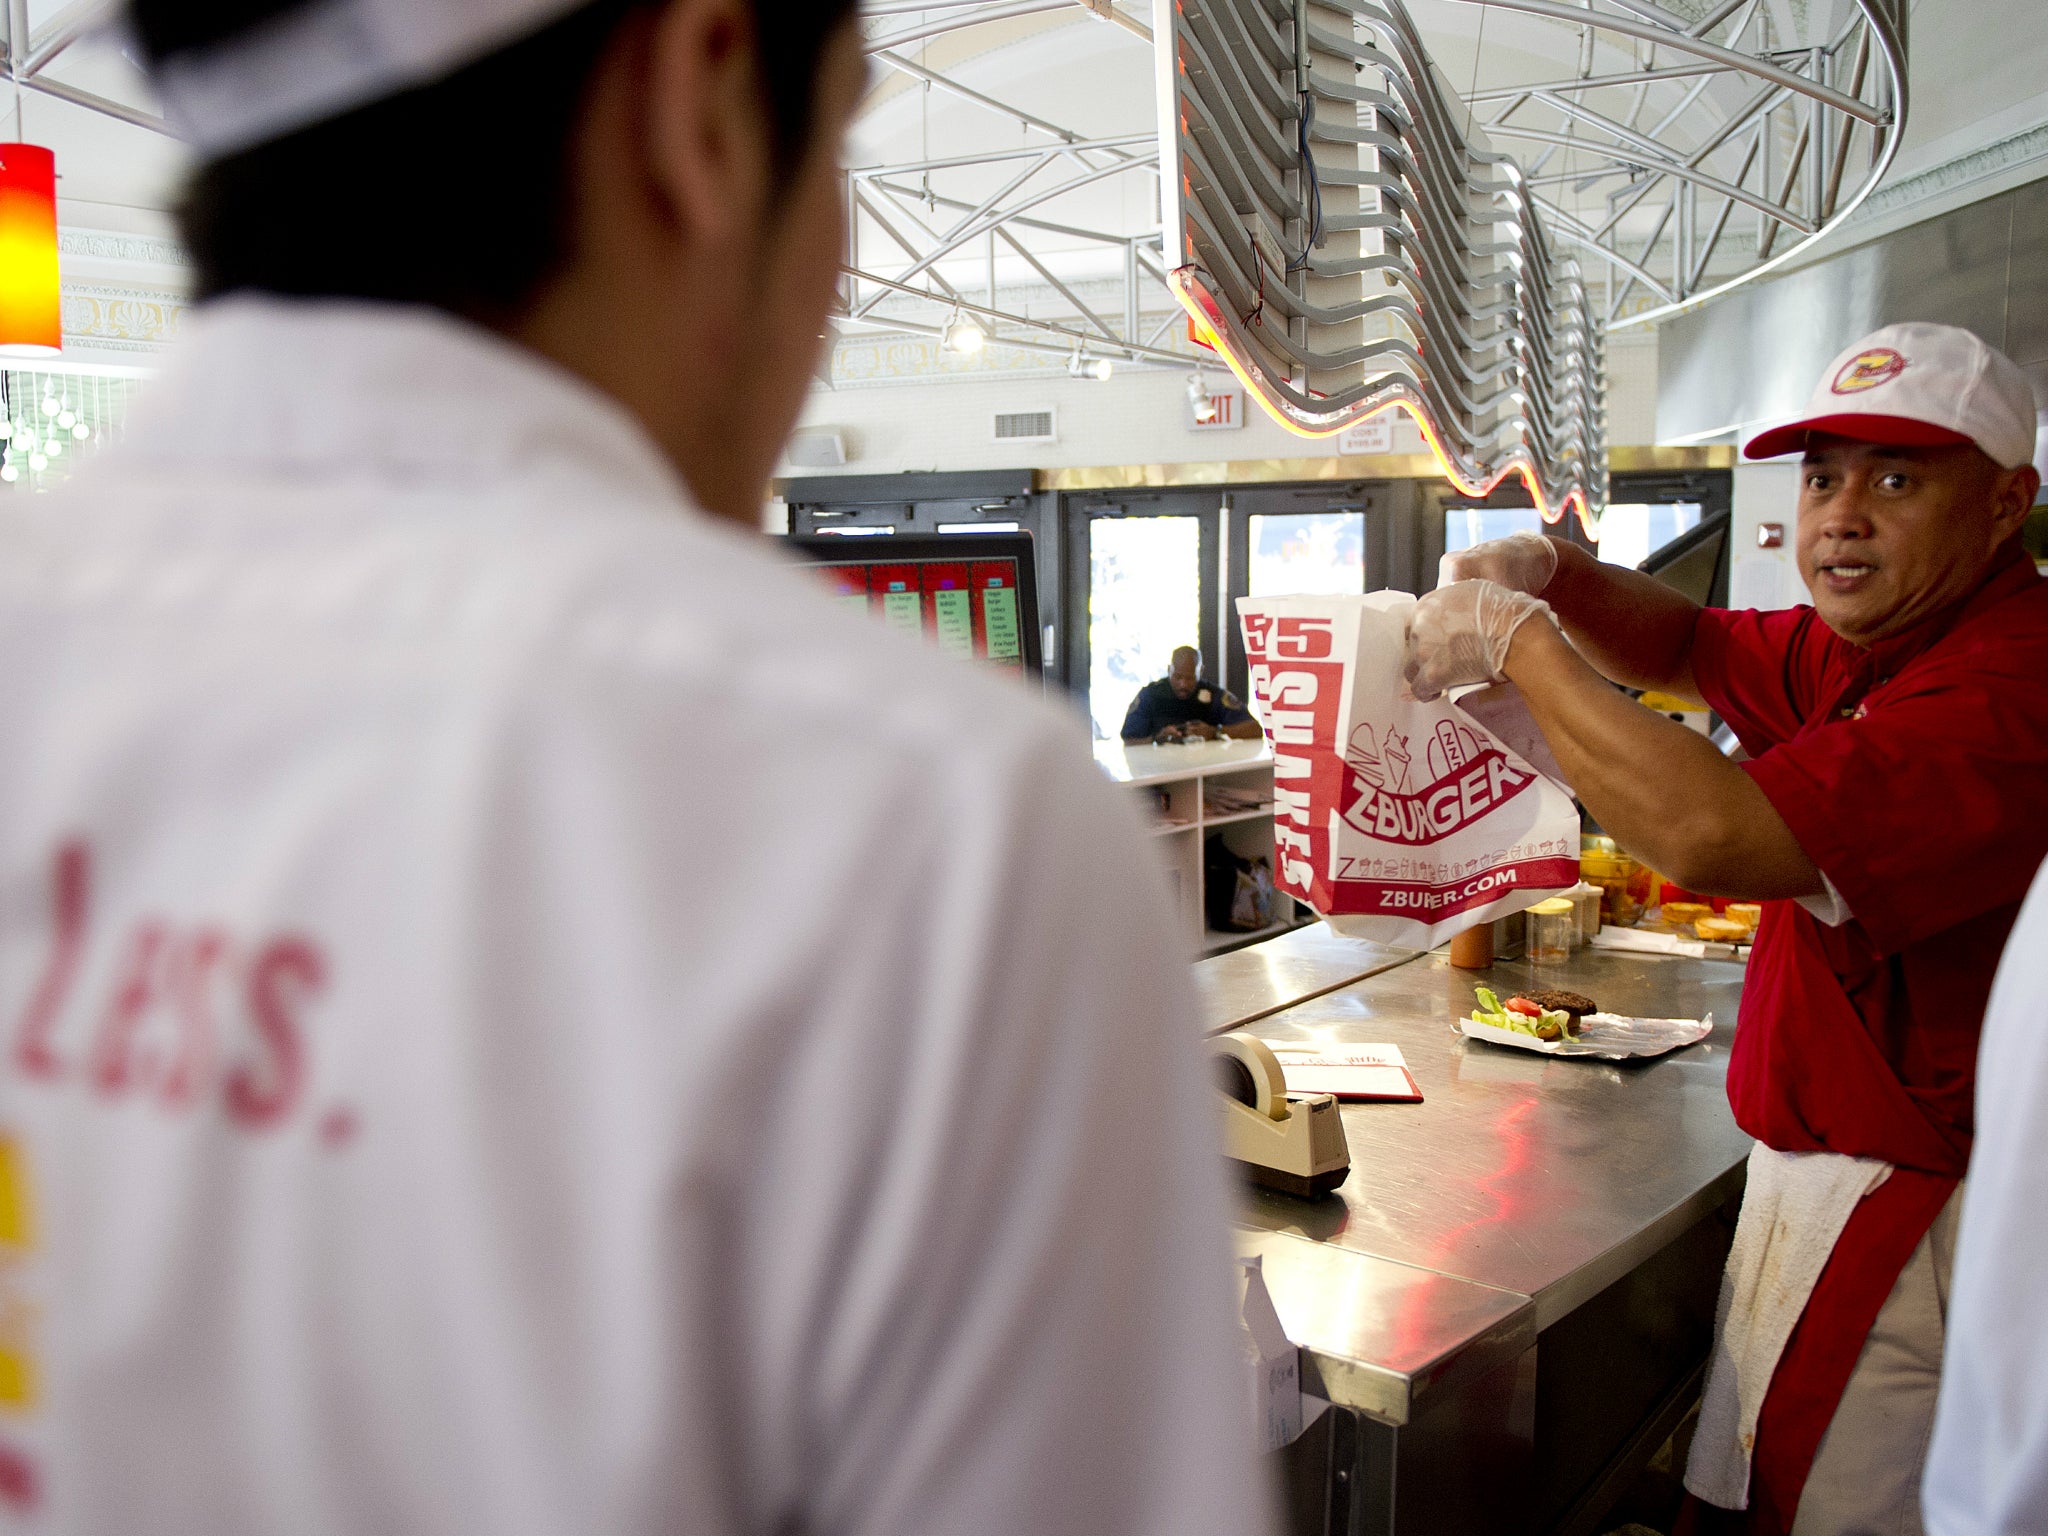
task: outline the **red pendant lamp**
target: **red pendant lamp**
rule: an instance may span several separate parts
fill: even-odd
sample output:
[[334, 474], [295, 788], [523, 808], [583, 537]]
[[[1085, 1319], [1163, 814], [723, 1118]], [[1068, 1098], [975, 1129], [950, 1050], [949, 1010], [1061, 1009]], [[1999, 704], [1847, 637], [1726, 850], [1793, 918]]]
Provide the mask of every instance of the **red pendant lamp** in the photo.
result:
[[23, 143], [0, 143], [0, 355], [47, 356], [61, 352], [62, 332], [54, 155], [49, 148]]

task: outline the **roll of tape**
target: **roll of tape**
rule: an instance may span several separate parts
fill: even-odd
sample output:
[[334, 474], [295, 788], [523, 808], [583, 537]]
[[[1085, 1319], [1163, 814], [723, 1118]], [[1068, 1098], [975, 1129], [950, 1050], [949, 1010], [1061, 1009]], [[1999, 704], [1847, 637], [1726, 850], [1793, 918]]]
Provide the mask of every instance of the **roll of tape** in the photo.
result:
[[1259, 1038], [1245, 1033], [1229, 1033], [1211, 1041], [1219, 1087], [1231, 1097], [1273, 1120], [1285, 1120], [1288, 1116], [1285, 1075], [1280, 1062], [1272, 1050]]

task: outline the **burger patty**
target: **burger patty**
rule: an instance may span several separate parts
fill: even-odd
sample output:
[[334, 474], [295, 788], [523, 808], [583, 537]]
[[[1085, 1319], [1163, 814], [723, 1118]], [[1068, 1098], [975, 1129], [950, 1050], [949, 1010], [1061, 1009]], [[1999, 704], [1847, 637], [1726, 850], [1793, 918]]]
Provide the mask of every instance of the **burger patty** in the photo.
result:
[[1524, 994], [1529, 1000], [1545, 1010], [1566, 1012], [1576, 1020], [1598, 1011], [1598, 1006], [1593, 1000], [1572, 991], [1560, 989], [1548, 989]]

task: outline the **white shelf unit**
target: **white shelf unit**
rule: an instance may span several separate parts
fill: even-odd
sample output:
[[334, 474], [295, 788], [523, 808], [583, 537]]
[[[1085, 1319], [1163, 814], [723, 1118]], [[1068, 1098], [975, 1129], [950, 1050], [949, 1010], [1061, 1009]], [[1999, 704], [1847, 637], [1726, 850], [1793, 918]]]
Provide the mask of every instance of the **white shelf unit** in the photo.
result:
[[[1284, 895], [1275, 893], [1275, 924], [1253, 933], [1211, 931], [1205, 919], [1204, 852], [1208, 836], [1219, 833], [1238, 856], [1273, 861], [1273, 756], [1263, 739], [1168, 745], [1095, 743], [1095, 759], [1107, 775], [1140, 796], [1179, 899], [1182, 924], [1196, 953], [1210, 955], [1251, 943], [1297, 926], [1313, 915]], [[1211, 809], [1211, 799], [1218, 790], [1255, 792], [1264, 804], [1255, 809]]]

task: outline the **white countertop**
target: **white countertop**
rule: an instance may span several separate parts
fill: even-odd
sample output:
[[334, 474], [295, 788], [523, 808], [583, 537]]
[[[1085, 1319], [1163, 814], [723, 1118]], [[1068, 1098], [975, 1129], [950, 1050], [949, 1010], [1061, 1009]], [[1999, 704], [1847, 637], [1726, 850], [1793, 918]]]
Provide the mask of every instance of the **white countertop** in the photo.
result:
[[1105, 773], [1117, 782], [1138, 785], [1202, 777], [1216, 773], [1269, 765], [1273, 759], [1270, 749], [1264, 738], [1156, 745], [1149, 743], [1127, 746], [1119, 741], [1094, 742], [1094, 757]]

